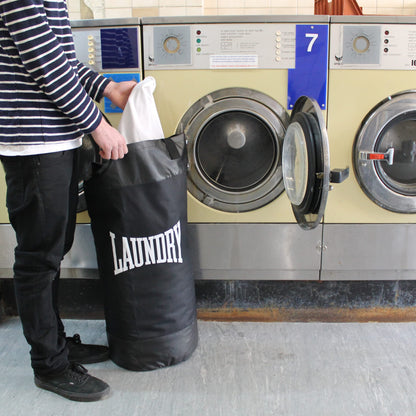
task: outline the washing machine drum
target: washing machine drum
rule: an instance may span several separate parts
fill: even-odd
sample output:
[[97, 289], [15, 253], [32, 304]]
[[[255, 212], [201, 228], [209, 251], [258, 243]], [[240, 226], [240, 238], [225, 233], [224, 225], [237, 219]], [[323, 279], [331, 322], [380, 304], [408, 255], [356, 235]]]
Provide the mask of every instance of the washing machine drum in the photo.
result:
[[283, 139], [289, 120], [285, 109], [275, 100], [261, 92], [244, 88], [228, 88], [215, 91], [203, 97], [190, 107], [179, 124], [177, 132], [184, 131], [188, 140], [190, 168], [188, 179], [188, 189], [198, 200], [215, 209], [231, 212], [241, 212], [253, 210], [267, 204], [281, 194], [284, 189], [281, 165], [281, 150]]
[[416, 126], [416, 91], [403, 91], [384, 100], [371, 110], [364, 120], [357, 134], [354, 146], [354, 166], [357, 178], [361, 187], [370, 199], [383, 208], [394, 212], [405, 213], [416, 213], [416, 140], [415, 136]]

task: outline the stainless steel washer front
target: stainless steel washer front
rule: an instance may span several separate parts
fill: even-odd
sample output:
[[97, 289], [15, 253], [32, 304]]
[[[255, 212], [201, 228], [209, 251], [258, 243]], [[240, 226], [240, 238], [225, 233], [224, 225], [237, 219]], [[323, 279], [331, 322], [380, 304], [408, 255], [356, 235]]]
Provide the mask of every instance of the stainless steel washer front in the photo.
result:
[[357, 134], [353, 149], [354, 166], [357, 179], [362, 189], [371, 200], [383, 208], [392, 211], [402, 213], [416, 213], [416, 207], [416, 90], [407, 90], [399, 93], [385, 99], [372, 109], [365, 118]]

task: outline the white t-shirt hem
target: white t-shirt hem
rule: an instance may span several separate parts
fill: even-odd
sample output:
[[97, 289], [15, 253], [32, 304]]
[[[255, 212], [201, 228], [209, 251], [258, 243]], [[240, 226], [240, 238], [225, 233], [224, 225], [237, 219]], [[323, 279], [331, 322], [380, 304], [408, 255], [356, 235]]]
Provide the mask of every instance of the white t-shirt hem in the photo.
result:
[[7, 156], [24, 156], [42, 154], [57, 152], [62, 151], [71, 150], [80, 147], [82, 144], [82, 138], [72, 140], [59, 142], [41, 144], [37, 145], [11, 144], [0, 144], [0, 155]]

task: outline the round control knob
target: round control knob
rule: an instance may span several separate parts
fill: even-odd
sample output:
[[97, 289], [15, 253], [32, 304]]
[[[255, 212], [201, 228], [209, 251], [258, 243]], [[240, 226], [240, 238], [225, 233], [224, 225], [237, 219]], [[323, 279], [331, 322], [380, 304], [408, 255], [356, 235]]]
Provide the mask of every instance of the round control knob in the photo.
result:
[[164, 40], [163, 45], [164, 50], [168, 53], [172, 53], [171, 54], [178, 52], [180, 48], [180, 42], [178, 38], [174, 36], [169, 36]]
[[358, 53], [363, 53], [367, 52], [370, 46], [370, 42], [368, 38], [362, 35], [357, 37], [353, 40], [353, 46], [354, 50]]

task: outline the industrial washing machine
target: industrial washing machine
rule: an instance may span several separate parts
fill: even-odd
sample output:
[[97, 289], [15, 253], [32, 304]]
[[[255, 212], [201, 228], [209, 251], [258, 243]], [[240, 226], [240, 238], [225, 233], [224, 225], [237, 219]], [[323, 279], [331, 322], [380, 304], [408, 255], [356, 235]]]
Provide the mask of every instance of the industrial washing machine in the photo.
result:
[[[71, 22], [76, 53], [79, 61], [95, 70], [117, 81], [133, 79], [139, 81], [141, 77], [141, 52], [140, 19], [136, 18], [122, 19], [83, 20]], [[88, 215], [85, 211], [78, 214], [76, 231], [73, 247], [62, 263], [62, 277], [81, 277], [85, 278], [98, 277], [96, 258], [93, 239], [90, 228]], [[0, 238], [2, 249], [0, 255], [0, 278], [9, 278], [13, 276], [12, 267], [14, 260], [15, 234], [9, 223], [5, 202], [0, 205]], [[118, 125], [122, 110], [112, 106], [110, 101], [105, 98], [99, 105], [104, 114], [114, 126]], [[0, 179], [0, 200], [5, 201], [6, 187], [3, 174]], [[84, 199], [80, 188], [80, 200]]]
[[[75, 48], [79, 61], [116, 82], [130, 80], [140, 81], [142, 77], [141, 52], [141, 34], [139, 18], [123, 18], [117, 19], [81, 20], [71, 22]], [[94, 244], [90, 228], [89, 219], [86, 209], [86, 204], [80, 208], [85, 210], [78, 214], [76, 233], [74, 243], [72, 248], [63, 261], [63, 268], [74, 273], [79, 274], [83, 277], [94, 277], [98, 276]], [[107, 98], [103, 98], [99, 104], [100, 109], [108, 120], [114, 127], [118, 126], [123, 110], [115, 106]], [[83, 201], [82, 188], [80, 190], [80, 205]]]
[[416, 142], [414, 134], [416, 127], [416, 92], [411, 90], [416, 88], [416, 18], [410, 17], [333, 16], [330, 25], [330, 58], [328, 106], [327, 121], [332, 163], [354, 166], [354, 173], [341, 189], [335, 187], [328, 202], [325, 216], [322, 280], [388, 280], [416, 278], [416, 257], [413, 250], [416, 245], [416, 167], [415, 158]]
[[[310, 172], [299, 160], [305, 155], [301, 149], [309, 140], [309, 134], [326, 137], [325, 121], [328, 57], [328, 17], [320, 16], [243, 16], [237, 17], [163, 18], [142, 18], [144, 76], [153, 76], [157, 83], [155, 98], [165, 136], [184, 131], [188, 140], [189, 169], [188, 180], [188, 217], [194, 244], [197, 278], [207, 279], [292, 280], [318, 280], [320, 271], [322, 239], [322, 216], [330, 179], [328, 153], [322, 161], [322, 174], [311, 174], [310, 178], [323, 180], [317, 188], [323, 191], [319, 198], [321, 203], [311, 215], [299, 212], [312, 202], [303, 198], [308, 191], [293, 176], [306, 178]], [[282, 173], [283, 143], [287, 143], [289, 178]], [[298, 222], [310, 232], [304, 232], [296, 223], [291, 202]], [[295, 123], [289, 125], [288, 108]]]

